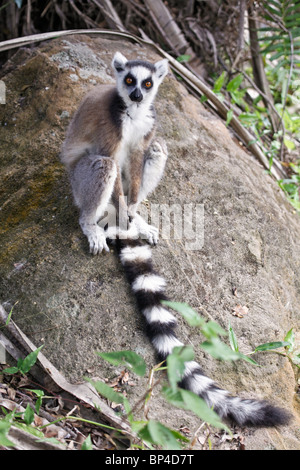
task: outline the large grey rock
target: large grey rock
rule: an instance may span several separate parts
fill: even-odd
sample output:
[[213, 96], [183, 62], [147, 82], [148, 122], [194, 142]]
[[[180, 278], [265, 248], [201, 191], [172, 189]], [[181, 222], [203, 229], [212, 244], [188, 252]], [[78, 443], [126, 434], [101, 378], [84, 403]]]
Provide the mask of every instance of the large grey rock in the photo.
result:
[[[107, 365], [96, 356], [95, 351], [130, 349], [143, 355], [150, 369], [155, 363], [153, 352], [143, 334], [143, 325], [114, 251], [93, 258], [88, 252], [87, 242], [78, 225], [78, 214], [73, 205], [68, 181], [58, 156], [68, 122], [83, 95], [96, 83], [113, 82], [110, 64], [113, 55], [118, 49], [127, 56], [151, 60], [160, 59], [150, 50], [130, 43], [80, 36], [45, 43], [34, 49], [19, 51], [6, 66], [1, 77], [6, 84], [6, 105], [0, 105], [1, 172], [0, 211], [1, 261], [1, 302], [8, 312], [15, 303], [12, 317], [37, 346], [45, 342], [43, 352], [66, 377], [75, 382], [87, 375], [110, 379], [120, 371]], [[250, 352], [258, 344], [281, 339], [292, 326], [299, 331], [300, 275], [299, 245], [300, 235], [300, 220], [285, 200], [277, 185], [254, 159], [232, 137], [222, 122], [211, 114], [170, 75], [159, 90], [156, 106], [159, 118], [159, 133], [166, 139], [170, 154], [165, 176], [157, 191], [150, 199], [151, 204], [175, 205], [182, 209], [187, 204], [192, 204], [194, 217], [196, 206], [204, 206], [204, 240], [202, 245], [200, 236], [198, 249], [191, 250], [186, 238], [175, 239], [163, 232], [159, 245], [152, 250], [157, 269], [167, 278], [169, 298], [188, 303], [206, 318], [213, 319], [227, 329], [230, 322], [235, 332], [242, 352]], [[199, 346], [202, 340], [197, 331], [190, 328], [179, 318], [178, 335], [183, 341], [195, 345], [197, 358], [206, 372], [234, 394], [268, 399], [291, 410], [296, 418], [289, 427], [278, 430], [244, 431], [246, 449], [299, 449], [299, 402], [296, 397], [297, 373], [288, 360], [276, 354], [268, 353], [254, 356], [262, 366], [255, 367], [245, 363], [218, 362], [202, 352]], [[169, 407], [156, 392], [148, 415], [176, 428], [185, 426], [195, 431], [200, 423], [193, 415]], [[127, 394], [134, 404], [146, 390], [147, 379], [132, 379], [136, 385], [128, 386]], [[248, 307], [248, 313], [239, 318], [233, 314], [238, 304]], [[215, 448], [223, 446], [216, 439]]]

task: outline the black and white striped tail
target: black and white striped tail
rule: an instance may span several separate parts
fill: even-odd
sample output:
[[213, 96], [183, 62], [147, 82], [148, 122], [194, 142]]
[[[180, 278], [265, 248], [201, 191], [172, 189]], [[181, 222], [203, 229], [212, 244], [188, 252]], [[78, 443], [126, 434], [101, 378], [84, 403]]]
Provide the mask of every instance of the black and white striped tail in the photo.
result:
[[[137, 301], [138, 307], [146, 320], [146, 333], [157, 353], [160, 361], [165, 360], [175, 346], [184, 345], [177, 338], [174, 332], [176, 325], [175, 317], [166, 309], [162, 306], [161, 301], [167, 299], [165, 293], [166, 281], [153, 270], [151, 251], [150, 247], [139, 240], [130, 240], [117, 240], [116, 244], [123, 267]], [[249, 399], [242, 399], [231, 396], [228, 392], [217, 387], [213, 380], [204, 375], [199, 365], [194, 360], [186, 363], [185, 373], [180, 386], [197, 394], [224, 419], [233, 421], [242, 426], [273, 426], [286, 424], [289, 420], [289, 415], [285, 410], [275, 407], [266, 402]]]

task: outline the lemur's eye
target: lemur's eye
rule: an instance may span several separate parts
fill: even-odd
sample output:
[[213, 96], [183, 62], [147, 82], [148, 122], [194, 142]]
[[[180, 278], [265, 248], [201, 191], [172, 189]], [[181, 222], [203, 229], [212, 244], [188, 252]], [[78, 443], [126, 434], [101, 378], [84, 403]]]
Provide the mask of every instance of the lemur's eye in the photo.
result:
[[152, 84], [153, 83], [149, 80], [147, 81], [146, 81], [144, 85], [145, 85], [146, 88], [151, 88]]
[[133, 79], [131, 77], [127, 77], [125, 81], [127, 83], [125, 84], [131, 85], [133, 83]]

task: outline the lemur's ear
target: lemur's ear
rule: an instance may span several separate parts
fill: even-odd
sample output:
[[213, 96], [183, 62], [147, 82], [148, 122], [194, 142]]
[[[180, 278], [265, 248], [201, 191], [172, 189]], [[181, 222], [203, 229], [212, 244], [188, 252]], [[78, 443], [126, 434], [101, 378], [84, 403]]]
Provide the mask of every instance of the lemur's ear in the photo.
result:
[[117, 72], [120, 72], [125, 70], [125, 66], [128, 61], [125, 56], [120, 53], [121, 52], [116, 52], [113, 59], [112, 64], [112, 65]]
[[168, 71], [168, 61], [166, 58], [155, 63], [155, 67], [158, 78], [161, 80], [167, 75]]

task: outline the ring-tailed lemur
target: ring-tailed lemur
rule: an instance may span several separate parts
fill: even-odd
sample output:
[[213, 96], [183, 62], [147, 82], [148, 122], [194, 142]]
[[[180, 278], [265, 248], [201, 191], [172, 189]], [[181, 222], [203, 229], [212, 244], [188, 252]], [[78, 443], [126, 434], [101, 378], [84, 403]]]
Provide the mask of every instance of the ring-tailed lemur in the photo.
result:
[[[75, 202], [80, 210], [80, 223], [83, 233], [87, 236], [91, 253], [96, 254], [104, 250], [108, 251], [107, 240], [111, 235], [111, 226], [106, 231], [97, 224], [111, 201], [117, 210], [119, 231], [116, 241], [117, 249], [139, 308], [145, 318], [146, 332], [160, 359], [165, 360], [175, 346], [183, 345], [175, 335], [176, 318], [160, 303], [165, 299], [165, 280], [153, 270], [150, 247], [137, 238], [143, 237], [151, 244], [157, 243], [158, 234], [157, 230], [145, 222], [136, 212], [138, 205], [157, 185], [161, 178], [167, 158], [167, 151], [164, 143], [154, 139], [155, 127], [155, 113], [153, 104], [158, 88], [168, 71], [167, 60], [160, 60], [154, 64], [138, 60], [128, 60], [118, 51], [111, 62], [116, 76], [117, 86], [97, 86], [83, 101], [70, 124], [65, 142], [63, 146], [61, 159], [66, 166], [69, 174]], [[263, 401], [233, 397], [228, 392], [217, 387], [213, 380], [205, 376], [197, 362], [187, 362], [181, 386], [194, 392], [200, 396], [224, 419], [231, 419], [241, 425], [270, 426], [287, 423], [288, 413]], [[128, 231], [126, 231], [128, 221], [130, 222]]]

